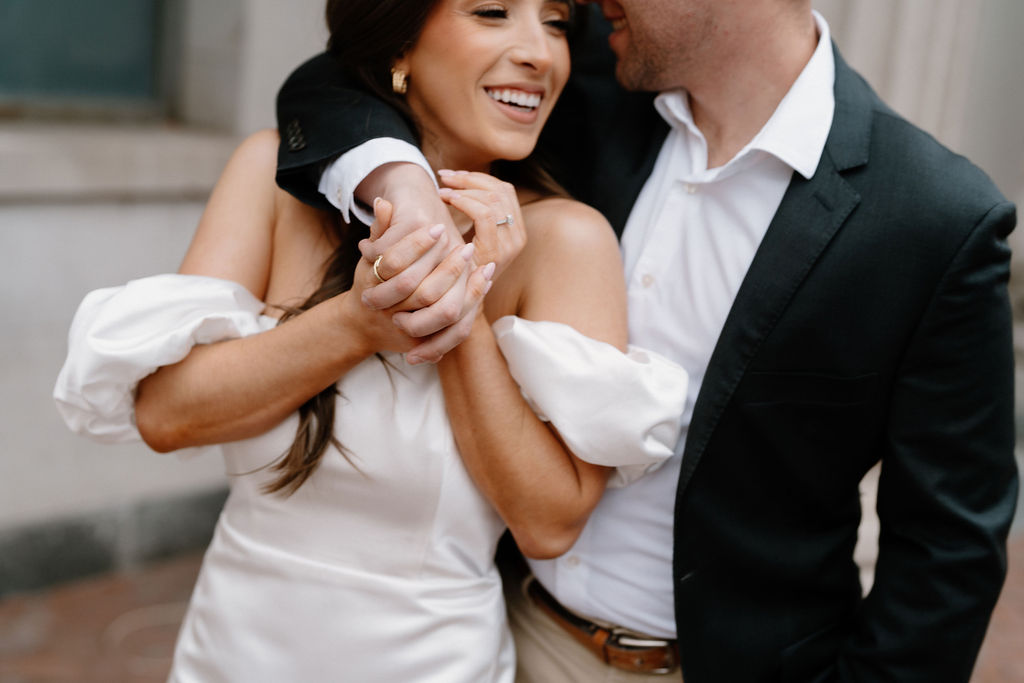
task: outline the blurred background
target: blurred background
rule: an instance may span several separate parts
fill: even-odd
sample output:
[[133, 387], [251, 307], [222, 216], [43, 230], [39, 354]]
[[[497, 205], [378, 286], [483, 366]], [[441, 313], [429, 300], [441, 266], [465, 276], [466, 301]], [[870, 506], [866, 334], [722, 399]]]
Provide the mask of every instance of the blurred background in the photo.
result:
[[[70, 434], [55, 411], [50, 392], [66, 351], [66, 333], [77, 304], [88, 290], [177, 268], [209, 192], [232, 149], [248, 133], [274, 125], [274, 95], [289, 70], [324, 46], [323, 0], [0, 0], [0, 281], [11, 309], [3, 318], [0, 372], [0, 681], [163, 681], [170, 643], [225, 492], [223, 468], [216, 452], [159, 456], [141, 445], [101, 446]], [[1024, 45], [1024, 3], [1019, 0], [815, 0], [844, 55], [896, 110], [986, 170], [1008, 198], [1024, 205]], [[1011, 544], [1011, 574], [975, 675], [976, 682], [1024, 681], [1024, 569], [1020, 513]], [[1013, 235], [1015, 280], [1011, 285], [1016, 316], [1024, 322], [1024, 228]], [[870, 514], [865, 525], [864, 568], [870, 573]]]

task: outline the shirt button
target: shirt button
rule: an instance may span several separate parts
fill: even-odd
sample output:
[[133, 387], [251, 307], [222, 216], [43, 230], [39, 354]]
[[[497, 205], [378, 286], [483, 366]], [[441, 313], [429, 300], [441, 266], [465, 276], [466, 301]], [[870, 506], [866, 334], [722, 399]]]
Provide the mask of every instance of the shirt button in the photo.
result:
[[345, 201], [345, 197], [341, 189], [339, 188], [336, 193], [336, 198], [339, 205], [344, 205]]
[[641, 282], [644, 288], [649, 288], [655, 283], [655, 279], [651, 274], [646, 274], [641, 278]]
[[573, 555], [566, 558], [566, 564], [571, 568], [575, 568], [579, 566], [581, 561], [578, 556]]
[[696, 194], [698, 190], [697, 186], [693, 184], [687, 183], [685, 187], [687, 194]]

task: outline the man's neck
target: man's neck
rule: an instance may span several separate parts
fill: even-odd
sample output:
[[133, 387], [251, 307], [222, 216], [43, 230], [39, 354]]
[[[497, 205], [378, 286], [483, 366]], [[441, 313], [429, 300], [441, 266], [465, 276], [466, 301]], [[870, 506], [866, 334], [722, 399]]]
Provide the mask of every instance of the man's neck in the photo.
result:
[[689, 102], [694, 121], [706, 139], [708, 148], [708, 169], [722, 166], [736, 156], [763, 128], [813, 55], [818, 39], [817, 29], [812, 16], [808, 14], [805, 22], [791, 22], [782, 28], [765, 29], [756, 36], [757, 40], [745, 40], [692, 84], [688, 84]]

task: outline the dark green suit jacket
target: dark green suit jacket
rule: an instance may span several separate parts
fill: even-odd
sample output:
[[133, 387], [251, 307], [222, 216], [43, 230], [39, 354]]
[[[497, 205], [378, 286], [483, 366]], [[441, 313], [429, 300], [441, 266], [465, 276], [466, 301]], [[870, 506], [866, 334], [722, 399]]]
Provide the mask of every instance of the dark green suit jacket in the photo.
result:
[[[1018, 483], [1014, 459], [1013, 377], [1007, 236], [1015, 225], [1015, 211], [983, 173], [889, 110], [836, 52], [835, 119], [819, 166], [811, 181], [795, 174], [736, 297], [706, 371], [685, 445], [675, 511], [674, 596], [683, 672], [686, 683], [857, 681], [928, 682], [967, 681], [1005, 574], [1005, 540], [1015, 507]], [[599, 208], [620, 233], [668, 129], [651, 105], [652, 94], [624, 94], [610, 78], [612, 60], [600, 27], [590, 32], [574, 64], [574, 76], [541, 141], [559, 178], [577, 197]], [[309, 203], [325, 206], [315, 187], [325, 161], [367, 139], [383, 135], [413, 140], [405, 122], [386, 106], [347, 86], [328, 56], [319, 56], [299, 69], [281, 91], [278, 108], [282, 137], [278, 179], [282, 186]], [[879, 459], [883, 463], [878, 502], [882, 537], [874, 587], [864, 600], [852, 556], [860, 514], [858, 481]]]

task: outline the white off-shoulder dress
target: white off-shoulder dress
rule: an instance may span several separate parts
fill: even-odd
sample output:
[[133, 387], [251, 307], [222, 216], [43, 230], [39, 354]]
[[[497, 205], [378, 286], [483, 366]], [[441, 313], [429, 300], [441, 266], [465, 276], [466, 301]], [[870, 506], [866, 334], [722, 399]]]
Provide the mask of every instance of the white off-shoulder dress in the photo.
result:
[[[198, 683], [303, 681], [480, 683], [513, 681], [514, 656], [493, 552], [505, 525], [465, 471], [449, 425], [438, 375], [433, 365], [408, 366], [398, 353], [363, 361], [340, 380], [334, 431], [351, 461], [331, 447], [313, 476], [291, 497], [261, 491], [274, 474], [266, 467], [280, 457], [295, 437], [297, 415], [257, 437], [221, 446], [231, 490], [204, 560], [179, 637], [169, 681]], [[194, 345], [261, 333], [277, 323], [262, 314], [265, 305], [236, 283], [201, 276], [160, 275], [89, 293], [72, 322], [68, 356], [54, 390], [58, 408], [71, 429], [108, 443], [138, 439], [131, 399], [137, 382], [157, 368], [183, 359]], [[679, 431], [687, 384], [685, 371], [656, 355], [632, 348], [627, 355], [561, 324], [504, 317], [492, 326], [512, 373], [535, 412], [553, 423], [571, 450], [584, 460], [617, 468], [612, 485], [623, 485], [670, 456]]]

